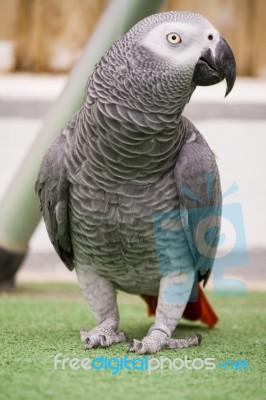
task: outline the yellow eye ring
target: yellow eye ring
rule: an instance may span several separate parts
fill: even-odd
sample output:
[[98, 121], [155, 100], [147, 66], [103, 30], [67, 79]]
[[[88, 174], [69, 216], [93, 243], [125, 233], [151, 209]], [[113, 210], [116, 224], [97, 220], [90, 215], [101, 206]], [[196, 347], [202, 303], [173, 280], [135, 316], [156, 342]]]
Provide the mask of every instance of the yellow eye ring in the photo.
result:
[[168, 33], [166, 37], [168, 42], [173, 45], [176, 45], [182, 42], [181, 38], [179, 34], [175, 32]]

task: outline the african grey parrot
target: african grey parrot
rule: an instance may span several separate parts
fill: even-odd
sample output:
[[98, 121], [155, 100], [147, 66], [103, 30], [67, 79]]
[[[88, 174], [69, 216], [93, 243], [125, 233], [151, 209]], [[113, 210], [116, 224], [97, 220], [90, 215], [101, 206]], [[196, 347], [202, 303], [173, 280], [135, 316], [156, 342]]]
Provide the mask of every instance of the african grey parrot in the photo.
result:
[[97, 65], [87, 84], [84, 105], [74, 116], [47, 151], [41, 165], [36, 187], [50, 240], [62, 260], [70, 270], [75, 269], [80, 286], [99, 325], [93, 329], [80, 331], [86, 349], [126, 341], [125, 333], [118, 331], [119, 316], [116, 297], [116, 289], [141, 296], [149, 303], [150, 313], [156, 311], [155, 322], [142, 340], [131, 339], [128, 350], [139, 354], [156, 352], [166, 348], [179, 348], [199, 344], [201, 337], [197, 334], [184, 339], [173, 339], [171, 335], [183, 314], [193, 319], [200, 318], [210, 326], [215, 324], [217, 318], [197, 282], [208, 280], [218, 243], [221, 208], [221, 194], [219, 176], [214, 154], [198, 130], [182, 113], [197, 85], [206, 86], [216, 84], [225, 78], [227, 82], [226, 95], [232, 90], [236, 75], [235, 59], [229, 46], [212, 25], [202, 16], [193, 12], [174, 11], [150, 16], [138, 23], [109, 49]]

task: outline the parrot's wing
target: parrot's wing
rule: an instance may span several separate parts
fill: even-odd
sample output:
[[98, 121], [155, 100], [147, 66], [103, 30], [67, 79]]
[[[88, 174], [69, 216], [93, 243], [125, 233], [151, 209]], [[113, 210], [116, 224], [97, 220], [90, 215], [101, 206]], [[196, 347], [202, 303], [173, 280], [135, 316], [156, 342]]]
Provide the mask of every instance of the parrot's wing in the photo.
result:
[[180, 214], [183, 226], [195, 263], [196, 269], [198, 272], [199, 281], [203, 280], [205, 286], [209, 277], [214, 261], [219, 240], [220, 226], [222, 205], [220, 181], [218, 169], [214, 155], [204, 138], [188, 120], [184, 118], [184, 121], [191, 133], [190, 137], [182, 147], [175, 168], [175, 177], [180, 203]]
[[70, 130], [74, 128], [72, 121], [57, 138], [49, 148], [44, 157], [41, 166], [35, 188], [40, 200], [40, 207], [42, 212], [49, 237], [57, 253], [68, 269], [73, 270], [74, 266], [74, 259], [69, 227], [68, 206], [68, 201], [69, 183], [67, 177], [66, 162], [66, 158], [70, 156], [67, 144], [67, 138], [66, 134]]

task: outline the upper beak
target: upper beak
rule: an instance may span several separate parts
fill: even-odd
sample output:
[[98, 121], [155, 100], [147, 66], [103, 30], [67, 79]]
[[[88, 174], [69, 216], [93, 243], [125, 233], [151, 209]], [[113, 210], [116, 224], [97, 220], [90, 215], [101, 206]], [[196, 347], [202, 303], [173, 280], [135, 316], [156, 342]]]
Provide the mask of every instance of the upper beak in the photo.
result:
[[202, 86], [206, 86], [213, 85], [221, 81], [225, 78], [227, 83], [227, 87], [225, 97], [230, 93], [234, 85], [236, 77], [236, 64], [234, 56], [232, 51], [227, 42], [221, 37], [215, 49], [215, 55], [214, 57], [210, 49], [204, 50], [201, 55], [195, 68], [193, 78], [193, 82], [197, 85]]

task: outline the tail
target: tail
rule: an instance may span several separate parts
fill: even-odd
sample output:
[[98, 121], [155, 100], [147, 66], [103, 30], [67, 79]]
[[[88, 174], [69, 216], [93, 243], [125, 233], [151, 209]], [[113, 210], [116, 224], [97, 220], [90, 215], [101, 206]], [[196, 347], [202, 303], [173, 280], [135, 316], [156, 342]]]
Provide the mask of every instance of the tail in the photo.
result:
[[[194, 321], [199, 320], [211, 328], [215, 326], [218, 322], [218, 318], [216, 314], [207, 299], [200, 285], [198, 285], [198, 296], [197, 301], [188, 302], [183, 314], [183, 318], [185, 318]], [[145, 301], [148, 305], [148, 316], [154, 316], [156, 309], [158, 300], [158, 296], [140, 295]]]

